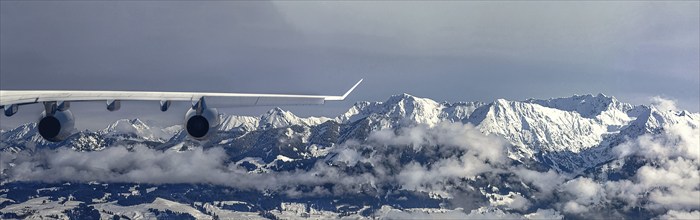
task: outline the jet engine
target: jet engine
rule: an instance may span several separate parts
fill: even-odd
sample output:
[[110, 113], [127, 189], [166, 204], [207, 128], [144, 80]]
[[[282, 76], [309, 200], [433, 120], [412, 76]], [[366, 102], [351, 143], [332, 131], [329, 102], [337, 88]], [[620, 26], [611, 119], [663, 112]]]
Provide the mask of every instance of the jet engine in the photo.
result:
[[53, 142], [57, 142], [65, 140], [69, 136], [73, 133], [74, 129], [74, 119], [73, 115], [69, 109], [68, 111], [68, 103], [62, 103], [58, 105], [54, 102], [52, 103], [45, 103], [46, 109], [42, 113], [39, 121], [37, 127], [40, 135], [46, 140]]
[[203, 98], [200, 98], [198, 102], [192, 105], [192, 108], [189, 109], [185, 116], [185, 128], [188, 134], [192, 137], [196, 139], [203, 139], [207, 137], [209, 133], [216, 130], [219, 125], [219, 118], [217, 109], [213, 108], [207, 108], [206, 104]]

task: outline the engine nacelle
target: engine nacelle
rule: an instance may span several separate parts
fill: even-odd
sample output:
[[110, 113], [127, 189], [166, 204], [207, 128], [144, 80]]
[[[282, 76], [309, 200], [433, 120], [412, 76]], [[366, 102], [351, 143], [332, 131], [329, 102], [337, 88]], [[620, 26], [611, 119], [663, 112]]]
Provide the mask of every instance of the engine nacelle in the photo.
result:
[[9, 117], [17, 113], [18, 111], [18, 105], [14, 104], [10, 104], [12, 105], [3, 106], [4, 114], [8, 117]]
[[68, 110], [64, 110], [62, 111], [58, 110], [51, 114], [46, 111], [42, 112], [40, 119], [37, 126], [40, 135], [46, 140], [53, 142], [57, 142], [65, 140], [69, 136], [73, 133], [74, 129], [74, 118], [72, 113]]
[[219, 125], [219, 120], [218, 113], [217, 109], [213, 108], [207, 108], [202, 98], [198, 102], [189, 109], [185, 116], [185, 128], [188, 134], [192, 137], [196, 139], [203, 139], [207, 137], [209, 133], [216, 130]]

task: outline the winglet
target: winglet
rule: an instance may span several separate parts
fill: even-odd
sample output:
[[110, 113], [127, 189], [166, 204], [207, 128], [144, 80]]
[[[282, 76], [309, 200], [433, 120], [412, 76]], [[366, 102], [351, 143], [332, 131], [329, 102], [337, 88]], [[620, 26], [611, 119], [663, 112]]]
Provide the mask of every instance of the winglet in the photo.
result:
[[342, 96], [336, 96], [326, 97], [325, 100], [328, 101], [341, 101], [345, 99], [359, 84], [364, 80], [362, 79], [361, 79], [353, 86]]
[[344, 99], [359, 85], [363, 80], [364, 79], [360, 79], [357, 83], [346, 92], [342, 97], [342, 99]]

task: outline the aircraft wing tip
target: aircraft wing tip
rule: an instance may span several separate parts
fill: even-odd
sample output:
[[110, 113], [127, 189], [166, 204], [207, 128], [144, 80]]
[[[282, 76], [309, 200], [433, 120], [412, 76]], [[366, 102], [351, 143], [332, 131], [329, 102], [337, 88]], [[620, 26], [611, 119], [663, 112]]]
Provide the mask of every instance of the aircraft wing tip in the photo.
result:
[[349, 89], [342, 97], [343, 101], [357, 86], [359, 86], [359, 84], [365, 79], [361, 78], [358, 82]]

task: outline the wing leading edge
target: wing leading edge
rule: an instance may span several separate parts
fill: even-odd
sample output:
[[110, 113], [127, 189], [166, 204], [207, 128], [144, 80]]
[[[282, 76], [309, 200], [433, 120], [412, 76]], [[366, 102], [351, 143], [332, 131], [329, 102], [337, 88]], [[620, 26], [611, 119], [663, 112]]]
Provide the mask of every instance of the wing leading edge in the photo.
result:
[[322, 104], [326, 101], [342, 101], [364, 80], [360, 79], [357, 83], [341, 96], [303, 95], [281, 94], [262, 94], [240, 93], [220, 93], [198, 92], [164, 92], [142, 91], [53, 91], [31, 90], [0, 90], [0, 106], [20, 105], [54, 101], [58, 102], [63, 101], [75, 102], [80, 101], [102, 101], [121, 100], [126, 101], [141, 100], [146, 101], [150, 100], [155, 101], [196, 101], [203, 97], [218, 97], [232, 99], [226, 103], [241, 106], [270, 105], [301, 105]]

